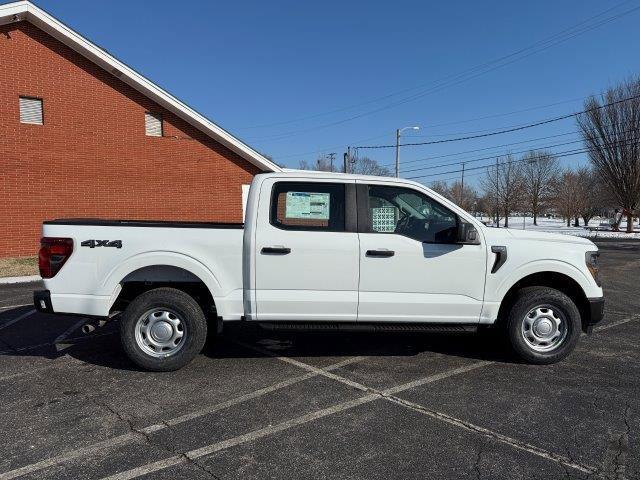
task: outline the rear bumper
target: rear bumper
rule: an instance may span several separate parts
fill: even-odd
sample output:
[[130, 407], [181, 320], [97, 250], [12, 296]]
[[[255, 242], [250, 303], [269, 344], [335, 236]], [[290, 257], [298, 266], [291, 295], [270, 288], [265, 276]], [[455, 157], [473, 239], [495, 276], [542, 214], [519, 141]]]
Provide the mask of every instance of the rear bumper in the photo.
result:
[[53, 307], [51, 301], [50, 290], [41, 290], [39, 291], [34, 291], [34, 305], [37, 311], [45, 313], [54, 313]]
[[600, 297], [596, 298], [588, 298], [589, 310], [587, 318], [583, 318], [583, 330], [587, 333], [591, 333], [593, 329], [594, 325], [602, 321], [604, 314], [604, 308], [605, 302], [604, 297]]

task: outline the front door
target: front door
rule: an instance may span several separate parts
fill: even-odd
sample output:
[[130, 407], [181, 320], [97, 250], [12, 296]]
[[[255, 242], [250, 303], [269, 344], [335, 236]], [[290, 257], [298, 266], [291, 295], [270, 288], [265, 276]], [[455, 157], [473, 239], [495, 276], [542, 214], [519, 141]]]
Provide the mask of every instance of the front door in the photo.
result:
[[287, 181], [266, 180], [262, 185], [261, 199], [270, 199], [269, 205], [261, 204], [258, 210], [256, 235], [255, 272], [255, 295], [257, 319], [263, 321], [353, 321], [357, 320], [359, 265], [359, 247], [355, 216], [355, 182]]
[[409, 187], [399, 187], [380, 184], [358, 184], [358, 203], [364, 202], [367, 207], [358, 209], [364, 219], [359, 217], [360, 254], [359, 321], [453, 322], [478, 323], [482, 307], [486, 268], [486, 250], [484, 245], [463, 245], [456, 243], [458, 215], [423, 192]]

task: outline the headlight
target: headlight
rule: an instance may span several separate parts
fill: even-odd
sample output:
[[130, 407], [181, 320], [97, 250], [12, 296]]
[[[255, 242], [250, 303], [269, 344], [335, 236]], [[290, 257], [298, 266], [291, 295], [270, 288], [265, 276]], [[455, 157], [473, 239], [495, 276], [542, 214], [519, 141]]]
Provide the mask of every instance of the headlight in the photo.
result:
[[597, 285], [600, 286], [598, 261], [599, 253], [598, 251], [590, 251], [585, 253], [585, 259], [586, 265]]

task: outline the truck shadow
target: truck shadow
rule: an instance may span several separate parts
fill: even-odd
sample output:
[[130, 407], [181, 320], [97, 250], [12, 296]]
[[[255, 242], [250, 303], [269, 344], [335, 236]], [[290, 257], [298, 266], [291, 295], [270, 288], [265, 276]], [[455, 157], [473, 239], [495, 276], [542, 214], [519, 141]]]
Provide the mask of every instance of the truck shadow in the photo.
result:
[[[499, 362], [518, 363], [516, 359], [499, 336], [486, 333], [405, 333], [388, 332], [380, 333], [358, 332], [283, 332], [268, 330], [252, 325], [233, 325], [226, 328], [222, 336], [210, 340], [201, 354], [211, 359], [236, 358], [257, 358], [273, 356], [285, 356], [294, 358], [366, 356], [371, 357], [410, 357], [430, 352], [446, 355]], [[88, 365], [100, 366], [118, 370], [139, 370], [125, 355], [120, 345], [118, 323], [114, 321], [88, 335], [81, 333], [82, 318], [54, 316], [35, 312], [19, 321], [9, 325], [12, 320], [29, 312], [32, 307], [22, 307], [0, 312], [0, 357], [39, 357], [53, 360], [67, 355]]]
[[429, 352], [472, 359], [511, 363], [519, 363], [506, 343], [495, 332], [471, 333], [455, 333], [355, 332], [292, 332], [264, 330], [258, 327], [234, 327], [225, 331], [224, 338], [203, 352], [212, 358], [282, 356], [297, 358], [320, 357], [346, 357], [357, 356], [380, 357], [410, 357]]

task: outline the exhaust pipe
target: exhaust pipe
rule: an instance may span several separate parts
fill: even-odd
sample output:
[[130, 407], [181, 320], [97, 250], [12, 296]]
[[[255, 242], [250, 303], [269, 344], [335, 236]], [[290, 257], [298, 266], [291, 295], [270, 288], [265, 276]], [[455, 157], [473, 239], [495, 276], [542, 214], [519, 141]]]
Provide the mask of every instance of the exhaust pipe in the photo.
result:
[[81, 328], [82, 333], [85, 334], [89, 334], [93, 332], [98, 328], [100, 328], [107, 324], [107, 320], [102, 319], [95, 322], [91, 322], [84, 324]]

